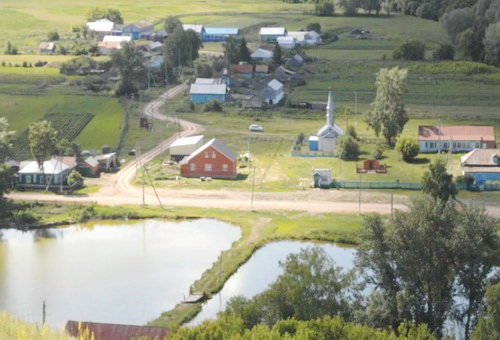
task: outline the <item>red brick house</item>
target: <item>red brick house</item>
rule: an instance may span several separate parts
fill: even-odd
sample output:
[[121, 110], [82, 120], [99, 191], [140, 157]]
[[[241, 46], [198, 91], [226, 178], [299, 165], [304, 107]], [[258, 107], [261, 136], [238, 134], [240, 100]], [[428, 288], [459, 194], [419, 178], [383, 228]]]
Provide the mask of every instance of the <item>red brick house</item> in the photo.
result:
[[182, 159], [180, 163], [181, 167], [181, 176], [186, 177], [206, 177], [228, 179], [235, 179], [237, 176], [237, 155], [220, 141], [214, 138], [195, 151], [189, 156]]

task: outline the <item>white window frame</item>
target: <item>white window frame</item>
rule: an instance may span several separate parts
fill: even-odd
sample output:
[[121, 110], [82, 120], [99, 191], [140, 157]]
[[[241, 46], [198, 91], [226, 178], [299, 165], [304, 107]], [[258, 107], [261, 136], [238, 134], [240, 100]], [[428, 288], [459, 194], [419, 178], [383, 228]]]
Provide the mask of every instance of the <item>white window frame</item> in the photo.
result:
[[222, 163], [222, 170], [223, 172], [227, 172], [229, 171], [229, 167], [228, 164], [224, 163], [223, 165]]
[[196, 163], [190, 163], [190, 171], [196, 171]]
[[204, 168], [205, 171], [210, 172], [211, 172], [213, 168], [211, 163], [205, 163]]

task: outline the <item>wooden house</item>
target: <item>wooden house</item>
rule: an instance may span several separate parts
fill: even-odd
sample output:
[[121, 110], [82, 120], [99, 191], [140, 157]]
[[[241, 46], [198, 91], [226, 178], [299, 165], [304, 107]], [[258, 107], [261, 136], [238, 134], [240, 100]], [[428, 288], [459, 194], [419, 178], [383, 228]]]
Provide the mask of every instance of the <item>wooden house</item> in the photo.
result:
[[271, 51], [260, 48], [259, 48], [252, 53], [251, 52], [251, 57], [253, 60], [265, 62], [269, 62], [271, 61], [273, 56], [273, 52]]
[[270, 105], [275, 105], [277, 104], [283, 99], [284, 95], [284, 87], [282, 83], [275, 79], [272, 79], [272, 80], [268, 82], [261, 92], [261, 97], [263, 102]]
[[255, 76], [260, 78], [263, 77], [267, 76], [269, 68], [269, 66], [267, 65], [256, 65], [255, 68]]
[[227, 86], [224, 84], [198, 84], [194, 83], [196, 84], [191, 84], [190, 91], [191, 101], [194, 103], [205, 103], [213, 100], [217, 100], [223, 104], [226, 100]]
[[276, 42], [278, 37], [283, 37], [287, 35], [287, 31], [285, 27], [262, 27], [259, 32], [260, 40], [262, 42], [272, 43]]
[[231, 65], [230, 67], [232, 75], [233, 74], [238, 75], [244, 78], [250, 79], [253, 75], [253, 65], [251, 64], [243, 63], [241, 64]]
[[461, 126], [419, 126], [418, 132], [419, 138], [419, 148], [421, 153], [448, 151], [457, 152], [467, 152], [477, 148], [483, 149], [496, 147], [496, 140], [493, 126], [479, 126], [463, 125]]
[[476, 183], [481, 185], [486, 183], [488, 181], [500, 181], [500, 149], [474, 149], [461, 157], [462, 175], [471, 175], [474, 179]]
[[188, 177], [206, 177], [226, 179], [235, 179], [237, 176], [237, 157], [235, 153], [220, 141], [214, 138], [199, 148], [189, 156], [184, 158], [179, 164], [181, 165], [181, 176]]
[[98, 47], [100, 54], [105, 55], [110, 55], [114, 52], [121, 49], [123, 45], [124, 44], [129, 42], [133, 39], [129, 36], [113, 36], [109, 35], [104, 37], [102, 41], [98, 44]]
[[31, 161], [25, 166], [21, 168], [18, 172], [16, 183], [16, 188], [21, 189], [39, 189], [44, 190], [47, 188], [50, 190], [66, 190], [70, 187], [67, 182], [68, 175], [77, 167], [76, 157], [58, 157], [54, 156], [50, 160], [44, 161], [42, 167], [35, 161]]
[[127, 25], [123, 26], [122, 31], [123, 35], [131, 36], [134, 40], [142, 38], [143, 39], [147, 39], [152, 38], [154, 31], [154, 24], [145, 20], [143, 20]]

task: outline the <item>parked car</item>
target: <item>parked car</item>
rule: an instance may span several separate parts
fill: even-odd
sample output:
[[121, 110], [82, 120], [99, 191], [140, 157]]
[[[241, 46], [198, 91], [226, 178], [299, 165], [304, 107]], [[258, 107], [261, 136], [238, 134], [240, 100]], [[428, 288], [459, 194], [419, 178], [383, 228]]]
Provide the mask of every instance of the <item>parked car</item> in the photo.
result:
[[262, 126], [254, 124], [253, 124], [249, 126], [249, 130], [251, 131], [258, 132], [263, 132], [264, 130]]

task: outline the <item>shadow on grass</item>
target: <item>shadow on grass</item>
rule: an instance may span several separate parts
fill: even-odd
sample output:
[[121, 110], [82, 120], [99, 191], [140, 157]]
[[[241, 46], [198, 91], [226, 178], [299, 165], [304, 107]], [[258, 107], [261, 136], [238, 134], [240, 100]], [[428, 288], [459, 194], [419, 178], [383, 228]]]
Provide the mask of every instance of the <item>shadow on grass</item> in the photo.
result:
[[416, 158], [414, 159], [413, 159], [407, 162], [407, 163], [412, 164], [428, 164], [430, 161], [430, 159], [426, 158]]

